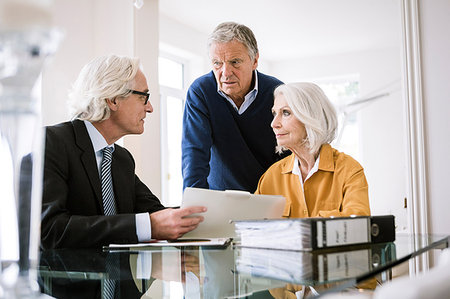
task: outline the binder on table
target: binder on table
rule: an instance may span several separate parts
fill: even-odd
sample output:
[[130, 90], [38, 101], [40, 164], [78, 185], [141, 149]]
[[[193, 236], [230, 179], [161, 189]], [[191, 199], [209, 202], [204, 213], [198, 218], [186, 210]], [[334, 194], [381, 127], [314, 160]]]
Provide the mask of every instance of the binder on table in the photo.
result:
[[363, 216], [320, 218], [306, 218], [262, 220], [252, 220], [234, 221], [237, 239], [240, 240], [240, 246], [247, 247], [253, 247], [277, 249], [298, 250], [312, 250], [362, 244], [392, 242], [395, 240], [395, 223], [393, 215], [385, 215], [381, 216]]

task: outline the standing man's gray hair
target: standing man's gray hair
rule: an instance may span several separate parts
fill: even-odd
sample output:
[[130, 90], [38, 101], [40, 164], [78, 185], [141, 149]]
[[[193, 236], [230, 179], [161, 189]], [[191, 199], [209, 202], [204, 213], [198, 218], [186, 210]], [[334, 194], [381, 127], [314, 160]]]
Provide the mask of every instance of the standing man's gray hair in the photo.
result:
[[71, 115], [73, 119], [86, 120], [92, 122], [102, 121], [110, 117], [110, 111], [105, 99], [113, 99], [130, 95], [134, 82], [135, 77], [140, 67], [139, 59], [122, 56], [112, 55], [108, 55], [95, 58], [83, 67], [69, 94], [71, 110]]
[[213, 43], [226, 43], [235, 40], [239, 41], [247, 47], [249, 55], [252, 60], [257, 56], [258, 52], [258, 48], [256, 39], [251, 29], [244, 25], [233, 22], [225, 22], [218, 25], [211, 34], [208, 39], [208, 50]]

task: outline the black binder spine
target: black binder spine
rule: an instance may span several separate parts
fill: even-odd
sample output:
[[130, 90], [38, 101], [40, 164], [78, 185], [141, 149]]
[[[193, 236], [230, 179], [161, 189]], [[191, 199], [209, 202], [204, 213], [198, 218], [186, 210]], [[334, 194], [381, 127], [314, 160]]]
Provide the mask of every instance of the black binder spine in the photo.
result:
[[373, 243], [380, 243], [391, 242], [395, 241], [395, 220], [393, 215], [388, 215], [384, 216], [374, 216], [370, 218], [371, 226], [370, 225], [371, 241]]
[[[321, 249], [345, 246], [375, 243], [386, 243], [395, 241], [395, 219], [393, 215], [386, 215], [384, 216], [367, 216], [347, 217], [325, 218], [311, 218], [311, 249]], [[367, 234], [367, 241], [355, 242], [349, 241], [331, 245], [327, 243], [327, 234], [332, 234], [337, 232], [327, 231], [327, 223], [334, 221], [342, 221], [344, 220], [352, 222], [353, 220], [360, 219], [367, 219], [367, 230], [362, 233]], [[349, 232], [345, 231], [339, 231], [343, 234]]]

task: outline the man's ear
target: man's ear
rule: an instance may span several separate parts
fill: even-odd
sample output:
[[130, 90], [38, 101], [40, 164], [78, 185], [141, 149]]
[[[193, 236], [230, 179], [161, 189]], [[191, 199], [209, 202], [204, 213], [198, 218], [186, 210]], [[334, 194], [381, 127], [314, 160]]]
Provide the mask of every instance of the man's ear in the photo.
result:
[[118, 107], [118, 103], [116, 99], [117, 98], [111, 98], [113, 99], [108, 98], [107, 97], [106, 102], [111, 111], [117, 111]]
[[254, 59], [253, 66], [252, 70], [253, 69], [254, 70], [256, 69], [258, 65], [259, 53], [257, 53]]

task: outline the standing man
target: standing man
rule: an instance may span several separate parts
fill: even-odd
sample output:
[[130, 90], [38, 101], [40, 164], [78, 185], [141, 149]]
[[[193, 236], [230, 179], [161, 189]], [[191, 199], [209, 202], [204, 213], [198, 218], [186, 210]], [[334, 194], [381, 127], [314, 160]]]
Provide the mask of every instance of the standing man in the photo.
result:
[[[144, 120], [147, 114], [152, 112], [153, 108], [149, 100], [150, 95], [146, 79], [140, 68], [139, 59], [111, 55], [94, 59], [82, 69], [73, 87], [71, 97], [75, 120], [48, 127], [46, 133], [41, 233], [41, 244], [44, 249], [64, 247], [98, 247], [112, 243], [133, 243], [157, 239], [175, 239], [192, 230], [203, 220], [202, 216], [183, 217], [206, 211], [205, 207], [193, 207], [182, 209], [165, 209], [158, 199], [135, 174], [135, 162], [129, 151], [114, 143], [127, 134], [142, 134], [144, 130]], [[150, 163], [160, 163], [148, 157]]]
[[209, 38], [208, 45], [212, 68], [211, 72], [195, 80], [188, 90], [183, 119], [182, 148], [182, 168], [184, 183], [184, 188], [189, 187], [209, 188], [219, 190], [233, 189], [254, 192], [260, 177], [279, 157], [275, 152], [276, 140], [270, 125], [272, 119], [271, 108], [273, 104], [273, 89], [282, 83], [279, 79], [257, 72], [259, 54], [256, 40], [252, 31], [246, 26], [232, 22], [227, 22], [218, 25]]

